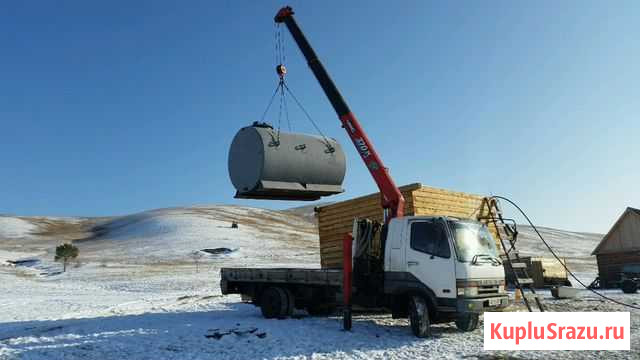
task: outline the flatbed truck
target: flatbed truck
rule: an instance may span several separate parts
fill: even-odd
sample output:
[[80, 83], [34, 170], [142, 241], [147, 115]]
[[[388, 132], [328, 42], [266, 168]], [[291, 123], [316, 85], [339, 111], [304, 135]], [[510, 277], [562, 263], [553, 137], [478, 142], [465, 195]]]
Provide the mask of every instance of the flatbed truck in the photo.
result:
[[[412, 331], [418, 337], [429, 336], [431, 323], [455, 322], [457, 327], [464, 331], [473, 331], [478, 325], [478, 315], [485, 311], [494, 311], [509, 305], [509, 299], [505, 289], [504, 274], [493, 239], [485, 225], [475, 221], [444, 217], [407, 216], [393, 219], [389, 222], [383, 255], [379, 257], [370, 256], [368, 251], [359, 251], [371, 246], [372, 242], [367, 238], [369, 222], [365, 220], [356, 220], [354, 236], [357, 240], [353, 257], [345, 256], [345, 268], [349, 268], [349, 262], [354, 262], [353, 272], [345, 274], [344, 269], [248, 268], [221, 268], [221, 288], [223, 294], [241, 294], [244, 300], [260, 307], [264, 318], [284, 318], [293, 314], [294, 309], [305, 309], [310, 315], [328, 315], [338, 308], [345, 310], [352, 304], [363, 310], [372, 309], [387, 311], [395, 318], [409, 318]], [[352, 277], [353, 282], [350, 287], [345, 289], [345, 277]], [[349, 299], [345, 302], [346, 292], [351, 292]]]

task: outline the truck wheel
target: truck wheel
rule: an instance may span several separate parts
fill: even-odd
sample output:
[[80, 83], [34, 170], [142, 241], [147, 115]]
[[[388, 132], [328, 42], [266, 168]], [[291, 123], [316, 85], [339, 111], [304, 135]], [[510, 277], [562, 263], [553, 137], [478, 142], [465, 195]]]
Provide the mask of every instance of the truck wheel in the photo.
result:
[[412, 296], [409, 301], [409, 319], [412, 332], [416, 337], [423, 338], [430, 337], [431, 335], [430, 321], [428, 307], [426, 300], [420, 296]]
[[288, 310], [288, 301], [286, 292], [282, 289], [277, 287], [269, 287], [262, 293], [261, 300], [261, 311], [264, 317], [268, 319], [275, 318], [285, 318]]
[[638, 286], [634, 281], [630, 280], [626, 280], [622, 282], [621, 287], [623, 293], [629, 294], [636, 293], [638, 289]]
[[478, 327], [479, 319], [479, 314], [473, 313], [465, 313], [461, 314], [456, 318], [455, 323], [458, 329], [465, 332], [469, 332], [474, 330]]
[[292, 316], [295, 308], [295, 298], [292, 291], [289, 289], [284, 289], [287, 299], [287, 303], [286, 316]]

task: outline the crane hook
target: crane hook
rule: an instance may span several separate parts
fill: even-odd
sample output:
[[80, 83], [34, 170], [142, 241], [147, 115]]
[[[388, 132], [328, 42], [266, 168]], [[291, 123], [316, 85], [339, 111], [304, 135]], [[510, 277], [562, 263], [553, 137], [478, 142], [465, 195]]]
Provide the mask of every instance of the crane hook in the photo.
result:
[[282, 64], [280, 64], [276, 66], [276, 71], [281, 80], [283, 80], [287, 72], [286, 67]]

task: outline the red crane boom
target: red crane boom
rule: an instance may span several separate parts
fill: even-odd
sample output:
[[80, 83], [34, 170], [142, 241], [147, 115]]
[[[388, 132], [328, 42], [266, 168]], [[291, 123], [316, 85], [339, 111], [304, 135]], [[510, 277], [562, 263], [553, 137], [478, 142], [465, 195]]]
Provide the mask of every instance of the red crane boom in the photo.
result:
[[391, 218], [403, 216], [405, 199], [391, 177], [378, 154], [375, 150], [373, 144], [364, 131], [360, 123], [351, 111], [337, 88], [293, 17], [294, 12], [291, 7], [286, 6], [279, 10], [274, 19], [276, 23], [284, 23], [290, 32], [323, 90], [338, 116], [348, 134], [382, 194], [382, 206], [385, 211], [384, 220], [386, 224]]

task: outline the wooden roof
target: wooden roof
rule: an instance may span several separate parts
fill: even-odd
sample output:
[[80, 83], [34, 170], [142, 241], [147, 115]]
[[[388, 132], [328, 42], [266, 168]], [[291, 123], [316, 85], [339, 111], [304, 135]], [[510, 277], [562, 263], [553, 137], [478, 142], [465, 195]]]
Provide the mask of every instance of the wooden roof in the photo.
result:
[[617, 220], [607, 234], [603, 238], [591, 254], [592, 255], [607, 253], [611, 253], [627, 251], [640, 250], [640, 210], [628, 206], [621, 216]]

